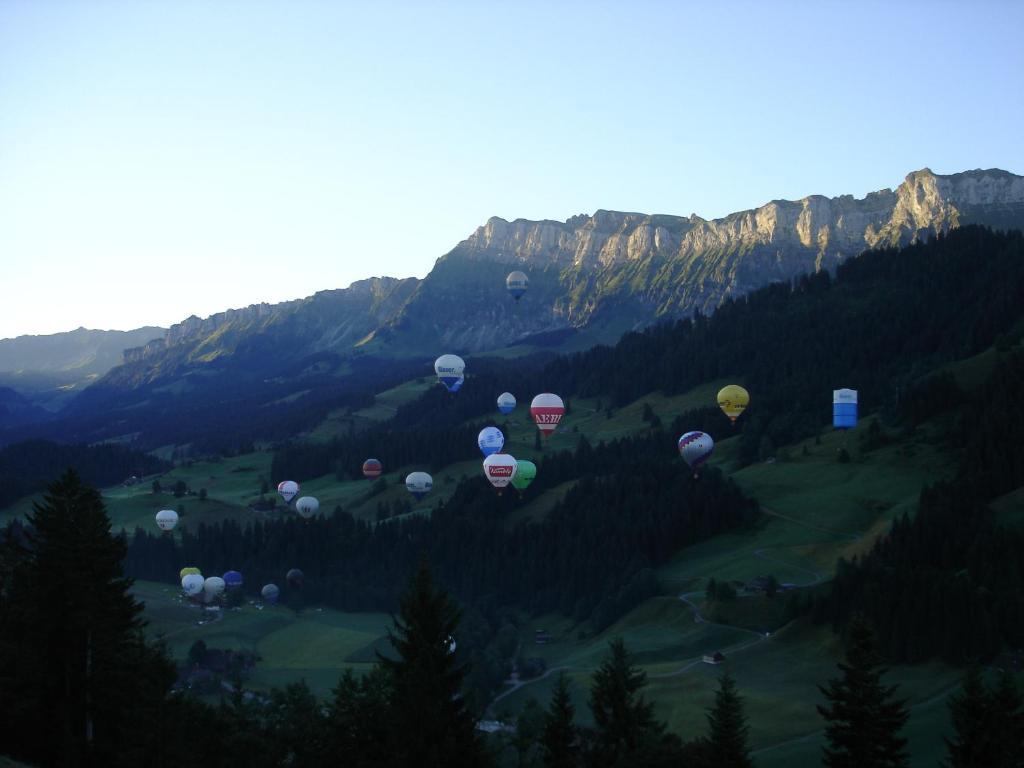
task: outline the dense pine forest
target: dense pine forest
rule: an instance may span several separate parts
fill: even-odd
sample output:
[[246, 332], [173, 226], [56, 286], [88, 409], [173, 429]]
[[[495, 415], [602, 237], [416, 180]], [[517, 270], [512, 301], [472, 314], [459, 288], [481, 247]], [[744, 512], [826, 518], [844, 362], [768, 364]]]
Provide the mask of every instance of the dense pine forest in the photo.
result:
[[153, 456], [118, 444], [84, 445], [69, 445], [41, 440], [31, 440], [0, 449], [0, 508], [28, 495], [40, 491], [70, 467], [74, 467], [87, 482], [100, 486], [107, 486], [122, 482], [133, 476], [139, 477], [168, 469], [170, 464]]

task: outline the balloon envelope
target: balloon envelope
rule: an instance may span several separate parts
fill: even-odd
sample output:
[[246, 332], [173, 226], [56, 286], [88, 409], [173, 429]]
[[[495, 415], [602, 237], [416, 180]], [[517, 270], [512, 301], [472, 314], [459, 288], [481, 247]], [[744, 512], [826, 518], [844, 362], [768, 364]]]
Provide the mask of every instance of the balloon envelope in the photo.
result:
[[409, 474], [406, 479], [406, 488], [418, 500], [423, 498], [432, 488], [432, 477], [427, 473], [418, 471]]
[[204, 580], [204, 591], [211, 596], [216, 596], [222, 593], [225, 588], [225, 580], [220, 577], [212, 576]]
[[381, 475], [383, 470], [382, 462], [374, 458], [369, 458], [362, 464], [362, 471], [365, 477], [372, 479]]
[[504, 444], [504, 436], [500, 429], [492, 426], [487, 426], [478, 434], [478, 446], [485, 457], [500, 452]]
[[286, 575], [286, 579], [289, 585], [296, 587], [301, 586], [304, 579], [304, 574], [300, 569], [294, 568], [288, 571]]
[[498, 396], [497, 403], [498, 409], [502, 414], [507, 415], [515, 409], [517, 402], [515, 396], [508, 392], [505, 392]]
[[243, 577], [240, 571], [231, 570], [223, 574], [223, 579], [227, 588], [232, 589], [240, 587], [243, 585]]
[[205, 581], [201, 574], [195, 573], [185, 575], [181, 582], [182, 587], [186, 594], [193, 597], [198, 595], [203, 591]]
[[834, 428], [843, 429], [849, 429], [856, 426], [858, 415], [858, 391], [850, 389], [833, 390], [833, 422]]
[[319, 508], [319, 502], [315, 497], [305, 496], [298, 499], [296, 503], [296, 509], [302, 518], [308, 519], [314, 516], [317, 512]]
[[536, 465], [532, 461], [521, 459], [517, 461], [517, 469], [512, 479], [512, 484], [515, 489], [521, 491], [525, 490], [532, 482], [535, 478], [537, 473]]
[[161, 510], [156, 514], [155, 519], [156, 523], [161, 530], [166, 531], [170, 531], [174, 529], [178, 521], [178, 514], [172, 510]]
[[196, 567], [185, 567], [180, 570], [179, 574], [179, 578], [183, 580], [185, 576], [192, 574], [201, 574], [201, 570]]
[[488, 480], [495, 488], [500, 489], [507, 487], [512, 482], [517, 470], [517, 462], [511, 455], [500, 453], [495, 453], [488, 456], [483, 463], [484, 473]]
[[543, 393], [536, 396], [531, 403], [530, 412], [538, 428], [545, 438], [555, 431], [565, 412], [564, 403], [558, 395], [550, 393]]
[[717, 399], [719, 406], [726, 415], [734, 422], [744, 411], [749, 403], [749, 393], [742, 386], [731, 384], [724, 387], [718, 392]]
[[290, 480], [281, 482], [278, 486], [278, 492], [284, 500], [286, 504], [290, 503], [293, 498], [299, 493], [299, 484]]
[[279, 588], [273, 584], [266, 584], [261, 591], [261, 595], [266, 602], [276, 603], [280, 592]]
[[440, 382], [450, 391], [454, 391], [453, 388], [457, 383], [461, 387], [461, 380], [464, 374], [465, 363], [459, 356], [452, 354], [445, 354], [436, 359], [434, 366], [436, 374]]
[[706, 462], [711, 455], [714, 447], [714, 442], [708, 434], [700, 431], [690, 431], [680, 437], [678, 443], [679, 452], [686, 463], [696, 471], [702, 465]]
[[517, 270], [510, 273], [506, 279], [506, 288], [517, 302], [527, 290], [529, 285], [529, 279], [525, 273]]

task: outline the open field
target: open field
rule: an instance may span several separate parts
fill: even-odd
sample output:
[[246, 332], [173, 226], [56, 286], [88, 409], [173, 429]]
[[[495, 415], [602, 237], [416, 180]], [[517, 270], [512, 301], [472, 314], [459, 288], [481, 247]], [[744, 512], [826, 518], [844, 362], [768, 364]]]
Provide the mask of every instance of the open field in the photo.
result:
[[194, 642], [201, 639], [211, 648], [252, 650], [259, 655], [256, 671], [245, 685], [254, 689], [264, 689], [304, 678], [316, 695], [327, 696], [344, 669], [366, 670], [369, 663], [345, 660], [379, 640], [391, 623], [390, 615], [375, 613], [344, 613], [330, 609], [310, 607], [297, 614], [288, 607], [266, 605], [260, 610], [247, 602], [237, 610], [224, 610], [221, 620], [197, 626], [196, 622], [203, 614], [200, 608], [191, 606], [180, 598], [180, 591], [171, 585], [139, 581], [132, 590], [146, 605], [147, 635], [164, 638], [175, 660], [181, 662]]

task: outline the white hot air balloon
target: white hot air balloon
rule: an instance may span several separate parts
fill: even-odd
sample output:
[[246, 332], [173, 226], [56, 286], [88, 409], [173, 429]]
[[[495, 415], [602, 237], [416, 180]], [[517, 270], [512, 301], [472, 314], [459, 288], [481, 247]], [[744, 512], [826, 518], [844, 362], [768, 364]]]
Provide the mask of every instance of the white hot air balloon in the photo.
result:
[[195, 597], [204, 591], [204, 585], [205, 581], [201, 574], [188, 574], [181, 579], [182, 588], [188, 596]]
[[434, 366], [436, 374], [440, 382], [450, 391], [456, 391], [461, 385], [464, 378], [465, 363], [461, 357], [453, 354], [445, 354], [436, 359]]
[[203, 586], [203, 590], [210, 598], [214, 598], [224, 592], [226, 584], [223, 578], [216, 576], [212, 576], [205, 579]]
[[517, 468], [516, 460], [509, 454], [495, 453], [486, 457], [483, 463], [484, 473], [490, 483], [499, 491], [509, 485], [515, 476]]
[[307, 496], [299, 498], [296, 502], [296, 509], [302, 518], [308, 519], [314, 516], [317, 512], [319, 508], [319, 502], [315, 497]]
[[418, 471], [409, 474], [406, 479], [406, 486], [408, 491], [418, 500], [423, 498], [432, 488], [433, 484], [431, 475], [425, 472]]
[[287, 505], [293, 500], [299, 491], [299, 484], [293, 481], [287, 480], [278, 484], [278, 492]]
[[165, 510], [158, 511], [155, 517], [156, 525], [163, 531], [168, 532], [174, 529], [179, 519], [178, 514], [173, 510]]

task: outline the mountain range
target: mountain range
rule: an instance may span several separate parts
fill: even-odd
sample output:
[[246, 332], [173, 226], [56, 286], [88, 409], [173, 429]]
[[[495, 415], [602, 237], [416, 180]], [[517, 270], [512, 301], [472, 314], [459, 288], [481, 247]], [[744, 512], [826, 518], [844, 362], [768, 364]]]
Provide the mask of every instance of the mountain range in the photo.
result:
[[[126, 344], [122, 364], [112, 367], [69, 406], [70, 415], [110, 413], [158, 400], [185, 399], [197, 392], [213, 393], [226, 382], [275, 382], [267, 397], [300, 399], [325, 381], [349, 376], [356, 360], [406, 360], [424, 365], [441, 353], [517, 355], [578, 349], [615, 340], [624, 332], [665, 319], [713, 312], [720, 304], [771, 282], [788, 280], [809, 272], [828, 270], [866, 249], [901, 246], [971, 223], [1000, 229], [1024, 228], [1024, 177], [993, 168], [940, 176], [925, 168], [909, 174], [898, 187], [870, 193], [863, 198], [810, 196], [796, 201], [774, 200], [760, 207], [715, 219], [607, 211], [575, 216], [563, 222], [491, 219], [437, 261], [425, 279], [377, 277], [277, 305], [257, 304], [204, 318], [191, 317], [164, 331], [140, 328], [131, 338], [146, 343]], [[514, 268], [528, 272], [531, 287], [519, 303], [513, 302], [504, 289], [504, 277]], [[114, 427], [75, 434], [82, 439], [107, 438]]]

